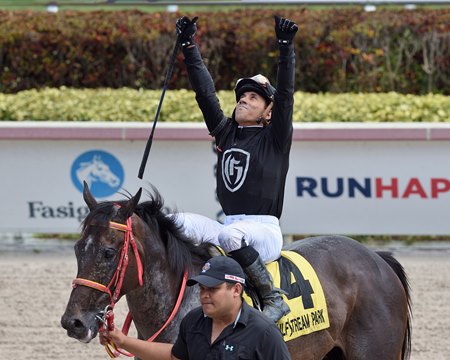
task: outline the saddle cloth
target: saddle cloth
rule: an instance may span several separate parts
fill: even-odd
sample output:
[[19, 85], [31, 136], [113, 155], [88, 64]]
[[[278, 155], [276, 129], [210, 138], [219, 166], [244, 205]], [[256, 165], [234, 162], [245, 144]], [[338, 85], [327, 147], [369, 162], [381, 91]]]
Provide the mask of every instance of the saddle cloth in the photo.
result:
[[[279, 259], [266, 265], [273, 278], [274, 286], [281, 289], [288, 294], [282, 296], [292, 311], [280, 319], [277, 324], [283, 336], [285, 341], [292, 340], [300, 336], [325, 329], [330, 326], [325, 296], [320, 282], [315, 271], [308, 261], [298, 253], [290, 251], [282, 251], [281, 256]], [[244, 294], [245, 301], [254, 307], [254, 301], [246, 294]]]

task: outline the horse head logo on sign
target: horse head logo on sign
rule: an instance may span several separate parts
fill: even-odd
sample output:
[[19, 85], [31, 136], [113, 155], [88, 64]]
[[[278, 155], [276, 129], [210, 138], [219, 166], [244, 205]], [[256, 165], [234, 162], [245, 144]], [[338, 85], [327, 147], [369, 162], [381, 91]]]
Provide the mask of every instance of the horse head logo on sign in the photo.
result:
[[250, 154], [244, 150], [232, 148], [228, 150], [223, 154], [222, 163], [222, 174], [223, 180], [225, 185], [229, 191], [234, 192], [238, 190], [243, 184], [246, 178], [247, 173], [249, 165]]
[[72, 165], [71, 172], [72, 181], [77, 189], [81, 192], [83, 191], [83, 181], [86, 181], [94, 196], [99, 197], [106, 197], [112, 195], [118, 191], [123, 184], [124, 176], [124, 171], [122, 166], [118, 159], [111, 154], [107, 152], [99, 150], [93, 150], [84, 153], [76, 158]]

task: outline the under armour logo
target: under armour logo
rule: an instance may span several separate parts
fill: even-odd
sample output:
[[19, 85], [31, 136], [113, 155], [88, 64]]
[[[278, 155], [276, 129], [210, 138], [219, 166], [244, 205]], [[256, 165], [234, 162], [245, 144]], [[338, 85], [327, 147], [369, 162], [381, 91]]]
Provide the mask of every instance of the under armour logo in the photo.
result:
[[234, 347], [234, 346], [229, 345], [225, 345], [225, 351], [231, 351], [229, 352], [233, 351]]
[[223, 154], [222, 163], [222, 176], [224, 183], [226, 187], [229, 191], [234, 192], [238, 190], [243, 184], [246, 178], [250, 160], [250, 154], [246, 151], [239, 149], [233, 148], [228, 150]]

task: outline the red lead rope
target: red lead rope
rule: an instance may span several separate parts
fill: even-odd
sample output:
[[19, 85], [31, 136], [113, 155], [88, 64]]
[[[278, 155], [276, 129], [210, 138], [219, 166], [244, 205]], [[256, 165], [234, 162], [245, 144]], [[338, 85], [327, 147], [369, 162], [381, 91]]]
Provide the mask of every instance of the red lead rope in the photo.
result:
[[[100, 329], [104, 326], [111, 332], [114, 328], [114, 319], [113, 308], [119, 297], [129, 260], [128, 253], [130, 244], [136, 259], [139, 285], [143, 286], [143, 267], [132, 231], [132, 219], [129, 217], [126, 224], [122, 224], [110, 221], [110, 228], [125, 232], [124, 241], [118, 266], [108, 286], [98, 283], [94, 281], [82, 278], [73, 279], [72, 286], [74, 288], [80, 285], [89, 287], [108, 294], [111, 299], [111, 303], [105, 310], [103, 318], [98, 317], [101, 322]], [[176, 303], [169, 317], [160, 329], [146, 341], [151, 342], [161, 333], [174, 318], [180, 307], [184, 294], [188, 275], [186, 270], [183, 276], [181, 287]], [[124, 350], [117, 347], [113, 342], [104, 345], [106, 351], [111, 358], [115, 358], [122, 354], [132, 358], [134, 355]], [[132, 320], [132, 315], [129, 311], [121, 331], [127, 336]], [[114, 293], [110, 292], [114, 286]]]
[[[150, 337], [147, 341], [150, 342], [154, 341], [173, 319], [180, 308], [186, 286], [187, 278], [188, 276], [187, 271], [184, 271], [183, 277], [181, 286], [176, 303], [170, 315], [166, 321], [160, 329]], [[129, 357], [133, 357], [133, 354], [125, 350], [120, 348], [119, 348], [114, 342], [110, 341], [104, 345], [106, 351], [111, 358], [118, 358], [121, 354]], [[104, 319], [100, 325], [100, 329], [105, 325], [109, 332], [115, 329], [114, 321], [114, 314], [112, 309], [106, 309]], [[122, 328], [122, 332], [127, 335], [132, 321], [132, 317], [131, 312], [129, 312]]]

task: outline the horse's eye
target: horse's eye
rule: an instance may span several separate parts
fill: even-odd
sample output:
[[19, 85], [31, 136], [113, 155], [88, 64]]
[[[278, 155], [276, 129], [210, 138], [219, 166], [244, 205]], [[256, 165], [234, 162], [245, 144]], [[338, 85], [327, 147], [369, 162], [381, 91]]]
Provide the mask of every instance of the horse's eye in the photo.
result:
[[110, 259], [114, 257], [116, 253], [116, 250], [111, 248], [106, 248], [104, 251], [104, 256], [106, 259]]

